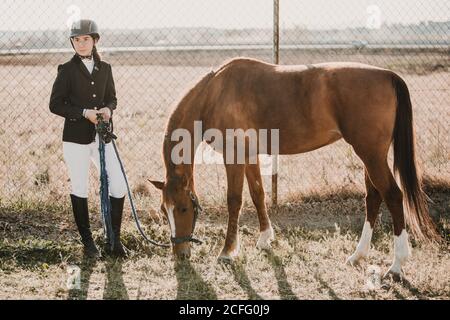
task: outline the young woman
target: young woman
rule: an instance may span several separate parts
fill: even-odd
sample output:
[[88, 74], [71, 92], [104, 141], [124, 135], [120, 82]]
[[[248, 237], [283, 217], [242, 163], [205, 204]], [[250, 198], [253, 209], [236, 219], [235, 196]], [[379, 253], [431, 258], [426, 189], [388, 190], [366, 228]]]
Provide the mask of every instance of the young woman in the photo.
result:
[[[97, 123], [97, 114], [101, 114], [105, 120], [109, 121], [117, 104], [114, 82], [110, 65], [101, 60], [96, 48], [100, 36], [96, 23], [91, 20], [81, 20], [73, 23], [70, 33], [70, 41], [76, 53], [70, 61], [58, 66], [58, 72], [52, 90], [49, 106], [51, 112], [65, 118], [62, 140], [64, 159], [68, 169], [71, 183], [71, 201], [76, 224], [78, 228], [84, 247], [84, 253], [91, 257], [101, 257], [93, 240], [90, 228], [87, 197], [88, 193], [88, 172], [90, 160], [94, 162], [95, 166], [99, 169], [99, 153], [98, 148], [99, 138], [94, 128]], [[120, 241], [120, 231], [124, 201], [127, 188], [111, 142], [105, 145], [106, 170], [108, 177], [111, 207], [111, 217], [115, 242], [111, 254], [125, 257], [126, 253]]]

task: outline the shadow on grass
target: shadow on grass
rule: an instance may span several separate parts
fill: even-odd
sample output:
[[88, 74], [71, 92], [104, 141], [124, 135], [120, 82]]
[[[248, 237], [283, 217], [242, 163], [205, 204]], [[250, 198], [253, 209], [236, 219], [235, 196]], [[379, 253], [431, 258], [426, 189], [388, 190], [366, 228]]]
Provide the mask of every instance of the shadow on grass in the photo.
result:
[[193, 267], [189, 260], [176, 260], [174, 266], [178, 283], [176, 300], [217, 300], [218, 298], [212, 286], [205, 282]]
[[105, 262], [106, 274], [106, 278], [105, 287], [103, 295], [103, 299], [108, 300], [129, 300], [129, 296], [125, 284], [124, 284], [122, 267], [123, 265], [123, 260], [119, 258], [120, 259], [111, 258], [107, 258]]
[[[122, 259], [107, 258], [104, 262], [106, 272], [105, 287], [103, 293], [103, 300], [128, 300], [129, 296], [123, 280], [122, 271]], [[89, 284], [91, 276], [96, 265], [101, 262], [99, 260], [88, 258], [84, 256], [79, 266], [73, 265], [68, 267], [73, 269], [78, 266], [79, 270], [79, 281], [79, 286], [74, 286], [69, 291], [67, 300], [85, 300], [88, 298]]]
[[388, 275], [384, 277], [383, 282], [382, 288], [386, 290], [390, 290], [394, 295], [398, 299], [403, 299], [407, 298], [395, 287], [400, 286], [408, 291], [411, 295], [420, 300], [429, 300], [429, 293], [425, 294], [412, 284], [409, 280], [404, 277], [398, 279]]
[[70, 288], [68, 295], [68, 300], [86, 300], [88, 295], [89, 285], [90, 278], [97, 263], [97, 261], [84, 256], [80, 266], [78, 266], [80, 269], [80, 275], [79, 273], [80, 281], [80, 286], [77, 288]]
[[[319, 232], [327, 231], [331, 232], [335, 232], [335, 225], [339, 226], [341, 232], [347, 232], [359, 238], [362, 230], [365, 218], [365, 207], [364, 194], [358, 191], [346, 190], [342, 190], [338, 192], [324, 191], [306, 195], [292, 195], [287, 198], [287, 201], [282, 203], [275, 207], [270, 208], [272, 217], [272, 221], [277, 223], [281, 228], [286, 227], [301, 227], [307, 231], [315, 231], [320, 238]], [[428, 206], [431, 218], [435, 223], [439, 232], [442, 236], [447, 244], [450, 244], [450, 211], [447, 209], [450, 205], [450, 183], [443, 181], [429, 180], [425, 180], [424, 185], [424, 190], [429, 197]], [[392, 218], [383, 201], [380, 211], [381, 217], [376, 225], [381, 225], [381, 232], [392, 232]], [[376, 232], [372, 241], [377, 242]], [[323, 212], [326, 206], [327, 211]]]
[[342, 300], [336, 293], [332, 287], [323, 279], [317, 271], [319, 269], [316, 263], [314, 263], [312, 267], [308, 266], [309, 261], [308, 260], [305, 255], [301, 254], [297, 256], [305, 263], [305, 266], [311, 274], [314, 274], [314, 279], [320, 284], [321, 288], [322, 289], [327, 290], [329, 297], [334, 300]]
[[20, 240], [16, 241], [0, 242], [0, 259], [2, 267], [7, 269], [9, 263], [13, 266], [28, 270], [33, 270], [42, 268], [46, 265], [53, 265], [62, 263], [64, 261], [70, 263], [77, 261], [73, 253], [75, 249], [70, 243], [59, 243], [37, 239], [29, 239], [27, 240]]
[[268, 260], [272, 266], [278, 286], [279, 293], [282, 300], [299, 300], [292, 290], [291, 286], [287, 280], [287, 276], [283, 264], [282, 259], [274, 253], [272, 249], [268, 249], [270, 250], [265, 250], [265, 255]]
[[331, 299], [336, 300], [341, 300], [334, 290], [330, 287], [326, 281], [324, 281], [320, 275], [316, 273], [314, 276], [314, 278], [318, 281], [321, 286], [321, 288], [327, 290], [329, 295]]
[[239, 261], [231, 261], [219, 260], [218, 264], [219, 263], [226, 269], [230, 271], [233, 275], [235, 280], [238, 284], [246, 293], [249, 300], [264, 300], [253, 288], [250, 280], [245, 270], [244, 264]]

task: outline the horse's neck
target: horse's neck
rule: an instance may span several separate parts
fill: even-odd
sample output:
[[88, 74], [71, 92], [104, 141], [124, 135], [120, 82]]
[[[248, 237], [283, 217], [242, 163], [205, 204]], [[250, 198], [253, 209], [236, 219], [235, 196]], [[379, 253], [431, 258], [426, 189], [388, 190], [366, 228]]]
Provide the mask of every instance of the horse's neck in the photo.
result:
[[[205, 89], [215, 73], [212, 71], [206, 75], [193, 87], [185, 94], [170, 117], [166, 130], [164, 142], [164, 159], [167, 171], [167, 175], [174, 174], [180, 172], [192, 178], [195, 153], [202, 139], [195, 139], [195, 121], [201, 121], [204, 107], [205, 105]], [[171, 160], [171, 153], [173, 148], [179, 141], [171, 141], [172, 133], [178, 129], [186, 129], [190, 135], [191, 159], [190, 164], [175, 165]]]
[[[201, 121], [201, 114], [199, 108], [193, 108], [194, 103], [187, 103], [191, 101], [182, 101], [171, 115], [166, 131], [164, 139], [164, 159], [168, 176], [185, 174], [190, 177], [193, 175], [193, 168], [195, 153], [202, 139], [195, 139], [195, 129], [194, 125], [195, 121]], [[189, 164], [183, 164], [175, 165], [171, 160], [172, 149], [181, 141], [172, 141], [172, 135], [174, 131], [180, 129], [184, 129], [189, 133], [190, 139], [190, 145], [191, 151]]]
[[190, 146], [192, 151], [190, 157], [190, 163], [174, 164], [171, 158], [172, 154], [172, 150], [175, 145], [180, 142], [176, 141], [171, 141], [171, 134], [166, 134], [164, 141], [164, 160], [166, 168], [166, 177], [186, 175], [190, 178], [193, 174], [194, 161], [196, 149], [198, 148], [199, 144], [195, 145], [193, 140], [193, 132], [191, 135], [191, 142]]

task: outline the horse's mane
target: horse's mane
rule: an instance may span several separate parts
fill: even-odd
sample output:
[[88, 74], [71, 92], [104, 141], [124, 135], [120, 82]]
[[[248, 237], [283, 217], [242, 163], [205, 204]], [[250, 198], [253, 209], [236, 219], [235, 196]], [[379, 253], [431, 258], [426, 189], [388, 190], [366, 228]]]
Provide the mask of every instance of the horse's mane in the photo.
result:
[[209, 81], [215, 74], [215, 73], [212, 69], [198, 81], [197, 80], [196, 84], [188, 89], [187, 90], [178, 101], [169, 118], [166, 128], [165, 135], [170, 134], [173, 130], [177, 128], [182, 116], [184, 116], [183, 112], [186, 107], [186, 102], [191, 99], [194, 99], [199, 94]]
[[[172, 112], [167, 123], [165, 131], [163, 147], [163, 154], [166, 165], [170, 165], [168, 161], [170, 157], [171, 148], [170, 139], [170, 135], [175, 129], [180, 128], [180, 124], [183, 120], [187, 114], [190, 114], [188, 108], [194, 104], [188, 103], [199, 96], [210, 80], [216, 73], [212, 70], [211, 70], [205, 75], [184, 93]], [[197, 108], [202, 107], [196, 104], [195, 107]]]

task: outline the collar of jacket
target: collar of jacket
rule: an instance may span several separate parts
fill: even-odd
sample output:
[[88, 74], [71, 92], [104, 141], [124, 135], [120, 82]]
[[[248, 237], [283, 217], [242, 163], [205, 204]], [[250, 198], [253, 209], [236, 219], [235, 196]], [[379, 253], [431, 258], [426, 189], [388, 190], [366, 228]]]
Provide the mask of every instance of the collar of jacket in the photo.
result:
[[82, 70], [84, 74], [90, 78], [92, 78], [93, 77], [95, 73], [99, 71], [101, 67], [101, 64], [99, 60], [94, 57], [94, 66], [92, 74], [89, 73], [89, 72], [82, 62], [81, 58], [76, 54], [75, 53], [71, 60], [72, 61], [78, 65]]

